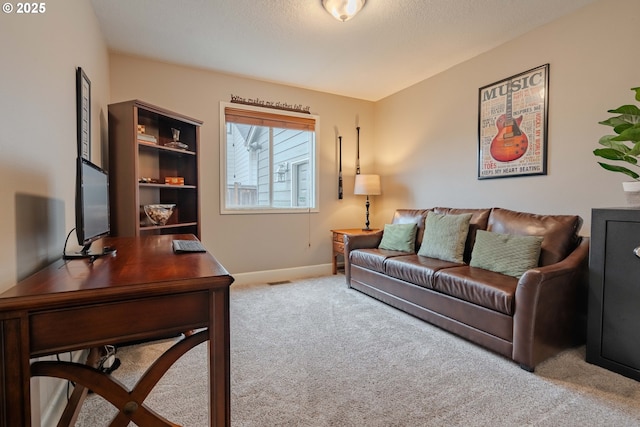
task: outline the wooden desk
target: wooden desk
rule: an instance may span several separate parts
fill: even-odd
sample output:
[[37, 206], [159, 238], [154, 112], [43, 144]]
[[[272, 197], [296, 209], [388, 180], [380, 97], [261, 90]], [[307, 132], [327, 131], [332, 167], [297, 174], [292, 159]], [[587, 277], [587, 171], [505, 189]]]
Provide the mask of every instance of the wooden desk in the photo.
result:
[[344, 235], [353, 235], [368, 234], [373, 233], [379, 231], [379, 229], [364, 230], [362, 229], [335, 229], [331, 231], [333, 235], [332, 239], [333, 241], [332, 268], [332, 272], [334, 275], [337, 274], [337, 267], [338, 269], [337, 260], [339, 255], [344, 256]]
[[[181, 355], [201, 342], [209, 340], [210, 426], [230, 426], [229, 287], [234, 280], [210, 253], [172, 254], [171, 239], [195, 239], [192, 235], [155, 236], [104, 239], [104, 244], [117, 248], [117, 255], [100, 257], [92, 265], [86, 260], [59, 261], [24, 280], [0, 295], [0, 397], [0, 427], [30, 426], [30, 376], [53, 376], [74, 381], [78, 390], [88, 387], [121, 409], [111, 426], [127, 426], [130, 420], [139, 425], [168, 426], [172, 424], [145, 406], [143, 401], [160, 378]], [[30, 362], [30, 358], [111, 344], [148, 341], [206, 327], [196, 334], [187, 336], [159, 358], [154, 367], [143, 376], [131, 393], [109, 377], [85, 365], [50, 361]], [[68, 419], [75, 420], [73, 413]]]

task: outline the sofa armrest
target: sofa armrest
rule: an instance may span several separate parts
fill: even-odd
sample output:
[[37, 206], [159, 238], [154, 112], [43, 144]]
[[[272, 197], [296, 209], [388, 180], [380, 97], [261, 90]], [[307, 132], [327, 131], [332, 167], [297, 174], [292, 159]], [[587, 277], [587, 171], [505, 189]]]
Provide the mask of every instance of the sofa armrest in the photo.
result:
[[532, 371], [538, 363], [566, 348], [579, 344], [584, 340], [584, 313], [586, 309], [587, 276], [588, 272], [589, 238], [583, 236], [578, 246], [563, 260], [557, 263], [529, 270], [521, 277], [516, 290], [513, 338], [513, 359], [524, 368]]
[[376, 231], [378, 232], [359, 235], [344, 235], [344, 263], [345, 275], [347, 286], [350, 286], [350, 280], [351, 276], [350, 271], [350, 264], [349, 255], [352, 250], [368, 248], [377, 248], [381, 241], [382, 240], [383, 230]]

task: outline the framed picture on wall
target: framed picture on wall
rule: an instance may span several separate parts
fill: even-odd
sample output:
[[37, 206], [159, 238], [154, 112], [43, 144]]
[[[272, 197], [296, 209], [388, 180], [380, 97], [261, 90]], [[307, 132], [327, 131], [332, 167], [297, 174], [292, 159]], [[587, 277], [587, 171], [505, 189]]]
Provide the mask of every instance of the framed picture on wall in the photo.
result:
[[530, 175], [547, 175], [547, 139], [549, 63], [483, 87], [479, 89], [479, 116], [478, 129], [479, 141], [478, 164], [478, 179], [500, 178]]
[[78, 151], [78, 156], [86, 159], [90, 161], [91, 159], [91, 83], [89, 79], [82, 69], [78, 66], [76, 74], [77, 119], [77, 129]]

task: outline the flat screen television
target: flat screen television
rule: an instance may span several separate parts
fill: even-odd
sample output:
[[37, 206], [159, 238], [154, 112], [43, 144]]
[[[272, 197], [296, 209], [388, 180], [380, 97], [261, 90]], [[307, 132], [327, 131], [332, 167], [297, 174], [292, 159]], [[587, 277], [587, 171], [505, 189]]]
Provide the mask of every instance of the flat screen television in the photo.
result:
[[84, 246], [80, 253], [65, 254], [65, 258], [89, 257], [103, 255], [104, 251], [91, 254], [90, 249], [93, 242], [109, 234], [110, 230], [109, 209], [109, 184], [108, 175], [106, 171], [86, 159], [79, 157], [77, 161], [76, 172], [75, 229], [79, 245]]

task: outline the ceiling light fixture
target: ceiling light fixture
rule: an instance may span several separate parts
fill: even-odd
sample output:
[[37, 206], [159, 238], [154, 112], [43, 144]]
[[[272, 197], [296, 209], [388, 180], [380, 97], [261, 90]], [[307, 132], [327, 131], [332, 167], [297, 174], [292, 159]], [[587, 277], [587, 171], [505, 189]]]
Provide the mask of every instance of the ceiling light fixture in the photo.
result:
[[366, 1], [367, 0], [322, 0], [323, 7], [333, 16], [344, 23], [354, 17], [363, 7]]

